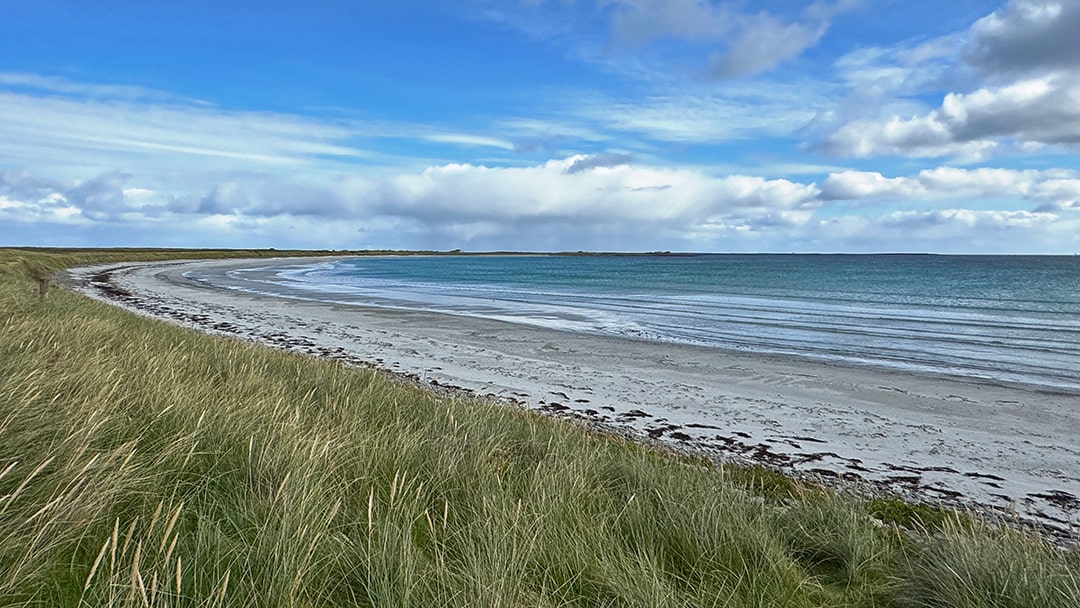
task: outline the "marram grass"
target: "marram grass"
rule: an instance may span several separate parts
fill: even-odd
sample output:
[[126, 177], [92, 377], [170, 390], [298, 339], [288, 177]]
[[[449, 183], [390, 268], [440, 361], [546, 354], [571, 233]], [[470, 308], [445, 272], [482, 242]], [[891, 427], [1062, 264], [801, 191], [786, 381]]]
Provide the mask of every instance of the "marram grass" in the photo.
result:
[[36, 274], [75, 263], [194, 256], [195, 252], [53, 252], [0, 250], [0, 606], [414, 606], [1033, 607], [1080, 607], [1080, 558], [1016, 531], [989, 527], [954, 515], [940, 515], [933, 525], [902, 527], [878, 518], [880, 506], [752, 470], [707, 466], [516, 409], [479, 401], [434, 396], [383, 374], [198, 333], [142, 318], [59, 289], [39, 296]]

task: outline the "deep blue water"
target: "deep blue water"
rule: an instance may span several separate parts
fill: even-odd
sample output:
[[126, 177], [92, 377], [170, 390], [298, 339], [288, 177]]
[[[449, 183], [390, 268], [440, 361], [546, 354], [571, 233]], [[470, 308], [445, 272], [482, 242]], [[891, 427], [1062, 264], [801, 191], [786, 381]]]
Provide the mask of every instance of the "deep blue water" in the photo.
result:
[[[282, 265], [278, 272], [234, 271], [234, 278], [258, 279], [264, 287], [288, 288], [290, 296], [479, 316], [559, 328], [732, 349], [791, 354], [1026, 383], [1050, 387], [1080, 389], [1080, 256], [798, 255], [697, 255], [693, 256], [602, 256], [390, 257], [345, 259], [304, 267]], [[249, 283], [250, 290], [260, 291], [259, 283]]]

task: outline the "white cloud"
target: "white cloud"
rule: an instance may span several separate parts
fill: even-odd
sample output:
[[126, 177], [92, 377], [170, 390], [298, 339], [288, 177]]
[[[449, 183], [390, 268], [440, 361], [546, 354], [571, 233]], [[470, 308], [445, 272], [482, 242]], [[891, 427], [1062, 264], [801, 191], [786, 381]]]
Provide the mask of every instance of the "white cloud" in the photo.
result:
[[[863, 158], [879, 156], [948, 157], [975, 162], [1003, 152], [1032, 152], [1046, 146], [1072, 147], [1080, 143], [1080, 35], [1080, 2], [1058, 0], [1009, 0], [1005, 6], [978, 20], [965, 31], [926, 41], [912, 47], [900, 46], [894, 49], [861, 49], [840, 59], [835, 66], [852, 88], [854, 97], [863, 104], [861, 110], [842, 112], [844, 122], [833, 128], [820, 147], [830, 154]], [[916, 96], [943, 89], [947, 90], [938, 108], [919, 110]]]
[[715, 3], [699, 0], [606, 0], [601, 3], [616, 6], [611, 26], [614, 38], [621, 43], [639, 48], [654, 41], [669, 38], [701, 43], [712, 48], [709, 71], [715, 77], [725, 79], [749, 76], [765, 72], [815, 46], [825, 34], [835, 16], [861, 5], [858, 0], [842, 0], [838, 2], [815, 2], [809, 5], [798, 19], [791, 20], [763, 11], [752, 13], [742, 12], [742, 7], [731, 2]]
[[176, 96], [160, 90], [137, 86], [109, 84], [91, 84], [72, 81], [64, 78], [30, 73], [8, 72], [0, 72], [0, 86], [26, 89], [38, 92], [55, 93], [102, 98], [134, 100], [177, 100]]
[[958, 35], [947, 35], [935, 39], [904, 43], [888, 48], [872, 46], [858, 48], [838, 58], [833, 64], [837, 77], [844, 82], [855, 102], [847, 111], [865, 114], [869, 112], [877, 113], [880, 107], [886, 110], [897, 108], [924, 108], [924, 103], [908, 98], [937, 88], [945, 81], [955, 84], [963, 76], [954, 69], [956, 55], [963, 42], [963, 37]]
[[749, 19], [737, 36], [729, 42], [723, 52], [714, 53], [710, 61], [710, 73], [720, 79], [735, 78], [757, 74], [771, 69], [784, 61], [794, 58], [818, 43], [828, 29], [828, 21], [809, 23], [786, 23], [772, 16], [763, 14]]
[[903, 230], [910, 236], [936, 235], [946, 237], [950, 235], [958, 228], [966, 228], [988, 236], [1004, 231], [1023, 230], [1050, 225], [1056, 222], [1058, 218], [1057, 214], [1032, 212], [1023, 210], [1013, 211], [974, 210], [968, 209], [947, 209], [939, 210], [899, 211], [883, 216], [881, 223], [883, 227]]
[[625, 165], [629, 165], [633, 159], [631, 155], [623, 153], [607, 153], [583, 157], [577, 159], [565, 169], [565, 173], [570, 174], [586, 171], [598, 168], [615, 167]]
[[737, 14], [725, 4], [716, 5], [700, 0], [608, 0], [600, 3], [616, 6], [611, 25], [613, 34], [621, 43], [640, 46], [662, 38], [677, 38], [700, 41], [717, 41], [726, 36], [736, 25]]
[[506, 150], [511, 150], [515, 148], [514, 144], [506, 140], [485, 136], [455, 133], [438, 133], [425, 136], [424, 139], [431, 142], [470, 146], [479, 146], [499, 148]]
[[894, 155], [918, 157], [935, 157], [950, 156], [969, 159], [983, 159], [998, 148], [1080, 143], [1080, 81], [1060, 76], [1049, 76], [1021, 81], [1007, 86], [981, 89], [968, 94], [948, 93], [939, 107], [925, 115], [905, 119], [895, 116], [886, 121], [858, 120], [845, 124], [826, 138], [822, 145], [827, 152], [842, 156], [867, 157], [882, 155]]
[[[864, 0], [820, 0], [811, 3], [798, 13], [760, 10], [743, 2], [699, 0], [596, 0], [592, 2], [525, 0], [530, 9], [524, 17], [503, 6], [484, 11], [485, 18], [513, 27], [535, 37], [560, 40], [566, 46], [574, 47], [571, 56], [607, 66], [615, 71], [652, 79], [668, 71], [682, 60], [671, 61], [673, 56], [686, 57], [696, 55], [709, 62], [706, 69], [697, 71], [711, 73], [715, 78], [728, 79], [756, 75], [797, 57], [820, 41], [836, 16], [862, 6]], [[598, 42], [592, 28], [597, 17], [610, 19], [607, 40]], [[631, 53], [650, 67], [625, 59]], [[622, 56], [614, 65], [609, 61], [611, 52]], [[582, 5], [596, 7], [592, 12], [580, 10]], [[547, 7], [547, 11], [538, 11], [537, 7]]]
[[903, 178], [887, 178], [878, 172], [844, 171], [830, 174], [821, 187], [821, 199], [826, 200], [858, 200], [878, 198], [898, 198], [922, 194], [920, 190], [911, 180]]
[[365, 154], [347, 143], [354, 133], [350, 128], [291, 115], [253, 112], [226, 111], [201, 106], [144, 103], [110, 100], [103, 101], [0, 92], [0, 157], [38, 165], [73, 165], [83, 167], [145, 166], [166, 159], [170, 166], [217, 164], [223, 168], [276, 168], [308, 164], [321, 157], [356, 158]]
[[966, 169], [951, 167], [941, 167], [920, 171], [917, 175], [888, 178], [877, 172], [849, 171], [833, 173], [821, 184], [821, 200], [840, 200], [857, 201], [905, 199], [909, 200], [968, 199], [975, 201], [997, 198], [1009, 198], [1040, 202], [1044, 201], [1067, 204], [1080, 198], [1080, 180], [1073, 178], [1070, 173], [1057, 170], [1044, 171], [991, 168]]
[[569, 119], [584, 122], [605, 133], [629, 133], [653, 141], [711, 144], [768, 136], [790, 137], [813, 120], [817, 114], [831, 106], [830, 86], [802, 81], [785, 83], [756, 83], [744, 86], [728, 85], [719, 90], [713, 87], [674, 87], [661, 89], [652, 96], [627, 100], [593, 95], [585, 95], [571, 99], [565, 114]]
[[921, 171], [915, 179], [927, 192], [937, 192], [974, 198], [1008, 195], [1019, 196], [1028, 196], [1034, 184], [1040, 183], [1048, 177], [1045, 173], [1034, 170], [1015, 170], [992, 168], [963, 169], [951, 167], [941, 167]]
[[957, 140], [968, 141], [993, 137], [1014, 139], [1021, 142], [1050, 143], [1080, 143], [1080, 81], [1063, 77], [1045, 77], [1022, 81], [996, 89], [984, 88], [968, 95], [950, 94], [946, 96], [939, 113]]
[[817, 190], [813, 186], [746, 176], [713, 177], [690, 170], [643, 168], [621, 164], [570, 171], [590, 157], [577, 156], [522, 168], [495, 168], [457, 164], [432, 167], [419, 174], [406, 174], [387, 181], [355, 180], [346, 186], [343, 196], [368, 212], [408, 218], [424, 224], [450, 221], [519, 221], [535, 219], [580, 222], [634, 223], [639, 222], [665, 222], [676, 228], [701, 223], [715, 217], [728, 216], [752, 219], [780, 210], [797, 208], [812, 203]]
[[885, 122], [870, 120], [856, 120], [845, 124], [829, 135], [821, 144], [822, 150], [834, 156], [864, 158], [886, 155], [921, 158], [934, 157], [950, 157], [971, 161], [980, 160], [987, 157], [998, 146], [997, 142], [984, 140], [964, 142], [953, 141], [949, 128], [940, 121], [935, 114], [924, 117], [915, 117], [905, 120], [895, 115]]
[[[39, 199], [26, 200], [14, 198], [9, 194], [0, 193], [0, 219], [7, 225], [6, 237], [10, 239], [23, 236], [22, 226], [38, 224], [46, 224], [67, 226], [92, 224], [91, 220], [82, 215], [81, 209], [69, 203], [63, 195], [55, 193]], [[25, 244], [13, 240], [10, 244]], [[12, 230], [16, 225], [21, 228]]]
[[1066, 178], [1050, 179], [1034, 185], [1031, 189], [1031, 199], [1048, 201], [1050, 209], [1065, 210], [1080, 210], [1080, 179]]
[[926, 252], [949, 253], [1072, 253], [1080, 247], [1080, 214], [1065, 216], [1055, 213], [1033, 212], [1024, 210], [1004, 211], [949, 208], [937, 210], [917, 210], [890, 212], [879, 216], [842, 216], [823, 220], [803, 230], [802, 241], [823, 247], [831, 243], [843, 243], [841, 250], [860, 252]]
[[965, 54], [969, 62], [986, 74], [993, 76], [1000, 74], [1028, 74], [1061, 69], [1075, 71], [1080, 67], [1080, 13], [1080, 4], [1072, 0], [1010, 0], [1006, 6], [977, 21], [971, 28], [971, 40]]
[[455, 131], [442, 126], [418, 123], [333, 119], [296, 114], [223, 109], [207, 104], [174, 98], [139, 88], [113, 85], [83, 85], [45, 76], [0, 74], [0, 166], [26, 166], [71, 179], [120, 167], [126, 170], [157, 171], [207, 183], [204, 177], [239, 172], [276, 172], [285, 170], [323, 176], [368, 165], [422, 166], [433, 160], [418, 156], [397, 156], [374, 150], [382, 140], [397, 140], [421, 145], [437, 144], [514, 150], [517, 144], [507, 138]]

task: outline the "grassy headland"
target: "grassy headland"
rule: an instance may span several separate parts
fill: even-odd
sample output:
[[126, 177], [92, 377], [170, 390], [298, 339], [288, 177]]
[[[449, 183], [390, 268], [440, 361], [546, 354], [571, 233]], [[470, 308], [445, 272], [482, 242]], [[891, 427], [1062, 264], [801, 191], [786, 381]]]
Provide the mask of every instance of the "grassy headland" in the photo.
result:
[[710, 466], [516, 409], [482, 401], [435, 396], [387, 375], [199, 333], [137, 316], [60, 289], [39, 296], [36, 277], [72, 264], [237, 255], [242, 252], [0, 250], [0, 605], [85, 606], [677, 606], [1080, 607], [1080, 557], [1015, 530], [989, 527], [967, 517], [886, 501], [865, 501], [810, 487], [763, 470]]

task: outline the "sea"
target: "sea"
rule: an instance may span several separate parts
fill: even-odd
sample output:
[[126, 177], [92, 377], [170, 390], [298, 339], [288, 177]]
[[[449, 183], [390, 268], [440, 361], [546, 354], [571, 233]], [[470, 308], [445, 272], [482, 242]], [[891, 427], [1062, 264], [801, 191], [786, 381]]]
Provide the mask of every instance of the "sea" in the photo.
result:
[[715, 348], [796, 356], [1029, 385], [1048, 390], [1080, 391], [1080, 256], [702, 254], [694, 255], [472, 255], [356, 257], [300, 265], [283, 259], [271, 267], [230, 270], [230, 288], [294, 298], [471, 316], [573, 331]]

